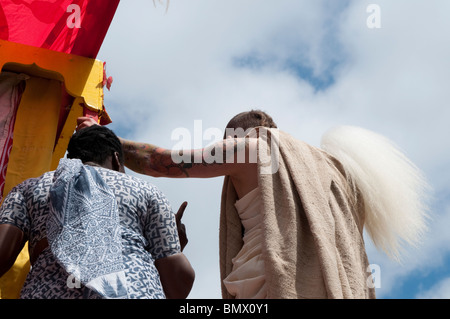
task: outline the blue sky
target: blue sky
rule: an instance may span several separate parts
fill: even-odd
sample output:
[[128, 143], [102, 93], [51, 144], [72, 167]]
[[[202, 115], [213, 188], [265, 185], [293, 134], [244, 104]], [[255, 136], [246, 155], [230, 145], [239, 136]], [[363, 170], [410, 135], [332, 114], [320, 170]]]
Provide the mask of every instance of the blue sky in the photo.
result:
[[[123, 137], [171, 148], [178, 142], [170, 138], [176, 128], [186, 128], [194, 133], [194, 121], [201, 120], [203, 128], [223, 128], [231, 117], [242, 111], [257, 107], [271, 114], [281, 129], [317, 147], [322, 134], [334, 126], [344, 124], [361, 126], [385, 135], [396, 143], [424, 172], [434, 191], [431, 206], [432, 219], [429, 224], [429, 231], [421, 246], [416, 249], [407, 248], [402, 264], [395, 263], [375, 249], [367, 237], [366, 244], [370, 262], [381, 266], [381, 287], [377, 291], [378, 298], [450, 298], [450, 233], [447, 229], [450, 224], [450, 171], [446, 168], [450, 161], [450, 141], [448, 73], [450, 66], [450, 42], [446, 41], [450, 27], [450, 2], [443, 0], [392, 0], [388, 1], [294, 0], [269, 1], [243, 0], [210, 1], [206, 0], [171, 0], [169, 9], [148, 0], [121, 1], [121, 3], [98, 58], [107, 62], [107, 73], [115, 78], [111, 92], [105, 92], [105, 105], [114, 122], [109, 126]], [[222, 178], [185, 180], [158, 179], [140, 176], [159, 187], [167, 196], [175, 209], [186, 199], [189, 203], [184, 219], [191, 240], [185, 252], [198, 273], [190, 298], [220, 298], [218, 251], [218, 221]], [[367, 28], [368, 5], [374, 3], [381, 8], [381, 29]]]

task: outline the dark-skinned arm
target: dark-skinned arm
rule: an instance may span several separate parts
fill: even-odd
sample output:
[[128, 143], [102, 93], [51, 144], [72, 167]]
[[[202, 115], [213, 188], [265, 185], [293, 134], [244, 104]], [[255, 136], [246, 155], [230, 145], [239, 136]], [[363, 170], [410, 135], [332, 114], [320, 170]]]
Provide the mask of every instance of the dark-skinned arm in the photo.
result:
[[18, 228], [10, 224], [1, 224], [0, 227], [0, 277], [2, 277], [13, 265], [17, 257], [23, 248], [26, 241], [24, 233]]
[[183, 253], [178, 253], [173, 255], [155, 260], [155, 266], [160, 274], [160, 278], [165, 294], [168, 299], [183, 299], [188, 296], [192, 288], [195, 277], [195, 273], [189, 261]]

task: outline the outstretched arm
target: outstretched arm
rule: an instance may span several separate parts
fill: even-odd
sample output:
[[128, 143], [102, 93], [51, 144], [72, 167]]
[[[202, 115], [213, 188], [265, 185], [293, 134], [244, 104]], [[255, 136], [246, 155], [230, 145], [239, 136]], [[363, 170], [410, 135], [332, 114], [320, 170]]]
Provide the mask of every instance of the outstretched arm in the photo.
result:
[[161, 148], [151, 144], [136, 142], [120, 138], [124, 153], [125, 166], [138, 173], [158, 177], [164, 176], [179, 177], [183, 177], [183, 165], [176, 165], [171, 158], [171, 153], [169, 150]]
[[121, 142], [123, 147], [126, 166], [136, 172], [157, 177], [174, 177], [178, 178], [191, 177], [204, 178], [231, 175], [236, 175], [250, 164], [256, 163], [256, 139], [230, 138], [215, 143], [203, 149], [187, 150], [173, 150], [164, 149], [154, 145], [121, 139]]
[[[190, 177], [205, 178], [229, 175], [234, 176], [241, 175], [241, 173], [249, 168], [250, 165], [256, 166], [256, 154], [257, 142], [256, 138], [230, 138], [215, 143], [203, 149], [189, 150], [171, 150], [162, 148], [151, 144], [132, 141], [120, 138], [123, 147], [125, 162], [125, 166], [138, 173], [148, 175], [155, 177], [168, 177], [183, 178]], [[97, 124], [96, 122], [89, 118], [81, 116], [78, 120], [78, 129]]]

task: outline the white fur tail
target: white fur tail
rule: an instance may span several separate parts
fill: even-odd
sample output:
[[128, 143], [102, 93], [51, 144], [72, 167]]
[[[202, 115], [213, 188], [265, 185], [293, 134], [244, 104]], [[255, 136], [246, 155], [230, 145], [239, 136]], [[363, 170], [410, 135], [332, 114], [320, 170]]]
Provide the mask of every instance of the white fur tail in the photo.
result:
[[399, 260], [399, 255], [403, 242], [416, 246], [421, 240], [426, 229], [427, 211], [426, 203], [428, 190], [428, 185], [421, 171], [385, 137], [365, 129], [349, 126], [339, 126], [323, 135], [321, 145], [322, 149], [338, 159], [361, 193], [364, 201], [366, 221], [365, 226], [368, 233], [376, 246], [384, 251], [392, 258]]

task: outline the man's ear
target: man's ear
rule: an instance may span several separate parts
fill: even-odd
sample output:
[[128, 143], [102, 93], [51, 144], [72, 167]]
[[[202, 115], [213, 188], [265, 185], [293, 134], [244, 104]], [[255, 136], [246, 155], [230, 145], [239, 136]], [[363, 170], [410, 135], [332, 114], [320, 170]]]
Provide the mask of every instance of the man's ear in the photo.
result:
[[114, 153], [112, 157], [112, 166], [113, 170], [121, 172], [124, 172], [123, 167], [120, 162], [119, 157], [119, 156], [118, 152], [114, 152]]

